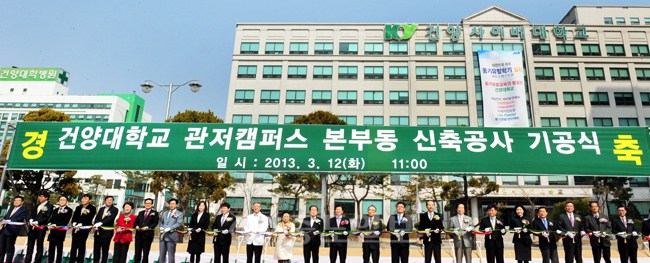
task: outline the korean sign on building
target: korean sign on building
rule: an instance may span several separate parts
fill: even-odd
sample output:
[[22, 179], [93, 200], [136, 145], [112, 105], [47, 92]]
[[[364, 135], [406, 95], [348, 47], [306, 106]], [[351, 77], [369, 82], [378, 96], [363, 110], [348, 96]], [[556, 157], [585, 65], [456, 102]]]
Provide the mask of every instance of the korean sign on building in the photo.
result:
[[622, 175], [650, 175], [650, 159], [648, 153], [648, 130], [642, 127], [609, 128], [500, 128], [438, 127], [335, 126], [321, 125], [271, 125], [180, 123], [45, 123], [26, 122], [18, 124], [8, 164], [9, 169], [94, 170], [237, 171], [344, 172], [440, 173], [531, 174]]
[[[574, 39], [588, 39], [587, 28], [578, 26], [573, 29], [564, 25], [529, 25], [532, 37], [541, 40], [546, 40], [551, 35], [556, 37], [556, 39], [566, 41], [568, 36], [573, 36]], [[468, 37], [482, 39], [488, 36], [499, 37], [500, 39], [511, 38], [524, 40], [525, 36], [525, 29], [528, 26], [519, 25], [515, 26], [472, 26]], [[447, 36], [452, 42], [456, 42], [461, 39], [463, 28], [462, 24], [450, 25], [442, 26], [442, 32], [440, 25], [430, 25], [426, 26], [426, 35], [429, 41], [435, 41], [441, 40], [441, 36]], [[405, 40], [411, 38], [414, 34], [418, 24], [386, 24], [384, 29], [385, 35], [384, 40]]]
[[67, 86], [70, 74], [62, 69], [56, 68], [2, 68], [0, 71], [0, 81], [56, 81], [60, 83], [65, 86]]

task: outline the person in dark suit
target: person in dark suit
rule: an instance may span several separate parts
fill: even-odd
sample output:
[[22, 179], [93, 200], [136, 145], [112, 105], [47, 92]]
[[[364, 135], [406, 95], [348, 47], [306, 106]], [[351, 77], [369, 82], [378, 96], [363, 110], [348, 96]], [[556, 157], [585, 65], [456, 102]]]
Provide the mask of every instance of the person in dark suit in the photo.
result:
[[648, 219], [645, 220], [642, 224], [642, 234], [645, 236], [650, 236], [650, 209], [649, 211], [649, 215]]
[[94, 223], [92, 221], [96, 214], [96, 207], [90, 204], [92, 197], [90, 194], [84, 194], [81, 199], [81, 204], [76, 207], [71, 220], [73, 229], [72, 232], [72, 239], [70, 253], [70, 263], [83, 263], [86, 251], [86, 242], [91, 229], [82, 230], [80, 227], [85, 226], [90, 226]]
[[488, 207], [488, 217], [484, 217], [479, 224], [479, 230], [491, 231], [490, 234], [485, 236], [485, 248], [487, 256], [487, 263], [494, 263], [496, 259], [496, 263], [504, 263], [504, 249], [503, 236], [506, 232], [502, 219], [497, 217], [497, 206], [493, 204]]
[[56, 263], [61, 263], [62, 259], [63, 247], [63, 243], [66, 237], [67, 229], [57, 230], [56, 227], [60, 227], [67, 226], [73, 214], [73, 210], [67, 206], [68, 199], [65, 195], [61, 195], [58, 201], [60, 206], [54, 210], [51, 218], [49, 224], [50, 233], [48, 237], [49, 244], [48, 257], [48, 262], [53, 263], [55, 260], [55, 254], [56, 256]]
[[136, 230], [135, 237], [135, 250], [134, 263], [148, 263], [150, 249], [153, 241], [154, 241], [154, 231], [150, 231], [149, 229], [155, 229], [159, 221], [159, 215], [153, 208], [153, 199], [147, 198], [144, 202], [145, 210], [141, 211], [136, 218], [135, 225]]
[[440, 233], [444, 229], [442, 216], [434, 212], [435, 208], [435, 202], [431, 200], [426, 202], [427, 212], [420, 214], [420, 222], [418, 230], [423, 231], [434, 231], [426, 233], [426, 235], [422, 236], [425, 254], [425, 263], [431, 263], [432, 257], [435, 258], [435, 263], [441, 263], [441, 247], [442, 241]]
[[541, 207], [537, 209], [538, 214], [538, 218], [534, 220], [532, 225], [532, 229], [540, 230], [544, 231], [539, 238], [539, 246], [542, 256], [542, 263], [559, 263], [559, 260], [557, 250], [557, 243], [555, 234], [556, 228], [553, 221], [547, 218], [548, 213], [545, 207]]
[[398, 202], [396, 205], [397, 214], [390, 217], [388, 221], [387, 228], [388, 232], [393, 232], [393, 235], [391, 235], [391, 258], [392, 263], [408, 263], [409, 253], [409, 236], [403, 232], [408, 231], [413, 231], [413, 222], [404, 214], [405, 210], [405, 204], [402, 202]]
[[235, 230], [237, 225], [235, 216], [229, 213], [231, 208], [230, 204], [226, 202], [222, 203], [220, 208], [221, 214], [216, 216], [212, 226], [214, 233], [213, 241], [214, 247], [214, 262], [217, 263], [222, 263], [220, 262], [229, 263], [229, 254], [230, 248], [232, 241], [232, 234]]
[[196, 208], [190, 220], [188, 231], [191, 231], [187, 251], [190, 256], [190, 263], [199, 263], [201, 255], [205, 250], [205, 234], [204, 230], [208, 229], [210, 221], [208, 209], [206, 201], [201, 201]]
[[363, 259], [364, 263], [369, 263], [370, 256], [372, 256], [372, 263], [379, 263], [380, 251], [379, 238], [383, 229], [383, 223], [380, 216], [376, 215], [377, 210], [375, 206], [372, 205], [368, 207], [368, 215], [363, 216], [359, 227], [359, 231], [374, 232], [366, 236], [364, 233], [359, 234], [364, 237], [362, 247], [363, 255]]
[[528, 231], [528, 229], [531, 225], [531, 219], [525, 215], [525, 210], [523, 206], [517, 205], [515, 208], [515, 215], [512, 219], [510, 224], [510, 228], [514, 228], [516, 233], [513, 236], [513, 242], [515, 246], [515, 259], [520, 263], [528, 263], [531, 259], [531, 247], [532, 243], [531, 232]]
[[[301, 234], [304, 238], [303, 247], [303, 252], [305, 263], [310, 263], [310, 257], [313, 261], [313, 263], [319, 263], [319, 247], [321, 242], [319, 233], [323, 231], [323, 227], [324, 223], [322, 218], [317, 217], [318, 213], [318, 206], [312, 205], [309, 209], [310, 216], [303, 219], [302, 223], [300, 227]], [[304, 232], [308, 232], [305, 236]]]
[[586, 234], [584, 231], [583, 222], [579, 215], [574, 214], [574, 205], [571, 201], [564, 204], [566, 213], [560, 214], [557, 221], [558, 235], [561, 232], [567, 232], [566, 236], [563, 240], [563, 244], [565, 252], [565, 263], [571, 263], [575, 261], [577, 263], [582, 263], [582, 244], [581, 240], [582, 236]]
[[108, 254], [114, 231], [112, 230], [105, 230], [100, 227], [113, 227], [115, 220], [119, 213], [119, 209], [113, 206], [114, 198], [108, 195], [105, 199], [105, 205], [99, 209], [95, 217], [94, 223], [94, 228], [95, 232], [94, 236], [94, 240], [93, 263], [106, 263], [108, 260]]
[[623, 206], [617, 206], [617, 212], [620, 218], [613, 219], [612, 224], [612, 231], [617, 234], [617, 238], [618, 248], [619, 253], [621, 262], [626, 262], [637, 263], [637, 254], [638, 246], [637, 242], [639, 229], [632, 218], [626, 217], [627, 212], [627, 208]]
[[27, 208], [23, 207], [24, 199], [21, 195], [14, 197], [14, 206], [8, 210], [6, 214], [3, 218], [2, 225], [3, 226], [0, 236], [0, 262], [12, 262], [14, 258], [13, 257], [15, 250], [15, 243], [22, 227], [22, 225], [12, 225], [11, 223], [23, 223], [27, 217], [29, 212]]
[[346, 217], [342, 215], [344, 211], [342, 205], [335, 205], [335, 217], [330, 218], [329, 226], [328, 231], [333, 232], [344, 232], [341, 234], [333, 234], [330, 236], [332, 240], [330, 244], [330, 263], [336, 263], [336, 257], [338, 253], [340, 259], [340, 263], [345, 263], [347, 255], [348, 231], [351, 231], [350, 220]]
[[592, 253], [594, 258], [594, 262], [600, 262], [601, 254], [606, 263], [611, 263], [610, 254], [611, 240], [604, 234], [612, 233], [612, 228], [611, 221], [605, 216], [599, 214], [599, 207], [598, 202], [590, 202], [590, 209], [592, 213], [586, 216], [585, 217], [585, 225], [584, 229], [586, 233], [591, 233], [590, 242], [592, 249]]
[[30, 218], [30, 225], [28, 228], [29, 232], [28, 237], [28, 245], [25, 259], [25, 263], [32, 263], [32, 256], [35, 244], [36, 246], [36, 254], [34, 258], [34, 263], [41, 263], [43, 252], [43, 244], [47, 230], [47, 224], [53, 212], [53, 205], [47, 201], [51, 195], [46, 191], [42, 191], [38, 197], [40, 204], [33, 208]]

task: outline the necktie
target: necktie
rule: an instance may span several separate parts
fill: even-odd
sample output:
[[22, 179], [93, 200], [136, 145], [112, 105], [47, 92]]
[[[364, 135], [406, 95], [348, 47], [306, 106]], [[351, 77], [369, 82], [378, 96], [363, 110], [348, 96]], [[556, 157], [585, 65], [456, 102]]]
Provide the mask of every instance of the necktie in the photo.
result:
[[597, 213], [595, 216], [596, 221], [597, 220], [598, 220], [599, 217]]
[[340, 227], [340, 219], [341, 221], [340, 217], [337, 217], [337, 227]]
[[315, 221], [315, 218], [313, 217], [311, 217], [310, 221], [310, 225], [312, 228]]
[[462, 216], [457, 217], [459, 218], [460, 226], [460, 228], [463, 228], [463, 223]]
[[548, 225], [546, 219], [542, 219], [543, 222], [546, 230], [548, 230]]
[[626, 217], [622, 217], [623, 222], [626, 229], [627, 229], [627, 222], [625, 218]]
[[14, 207], [14, 209], [13, 209], [11, 214], [10, 214], [9, 218], [10, 218], [14, 215], [13, 214], [19, 209]]
[[147, 217], [149, 213], [149, 210], [146, 210], [145, 212], [144, 219], [146, 220]]
[[574, 220], [572, 215], [570, 212], [569, 217], [572, 227], [574, 227]]
[[169, 210], [167, 219], [169, 220], [171, 217], [173, 213], [172, 214], [173, 211], [174, 210], [170, 211]]
[[494, 219], [495, 218], [491, 217], [491, 221], [492, 229], [495, 229], [495, 224]]
[[227, 215], [222, 215], [221, 225], [223, 226], [227, 218]]
[[432, 213], [429, 213], [429, 217], [430, 221], [433, 220], [433, 216]]
[[105, 206], [104, 208], [104, 212], [102, 218], [104, 218], [108, 212], [109, 209], [108, 206]]
[[37, 214], [40, 213], [44, 204], [43, 202], [39, 207], [37, 213]]
[[401, 225], [401, 215], [398, 214], [398, 225]]

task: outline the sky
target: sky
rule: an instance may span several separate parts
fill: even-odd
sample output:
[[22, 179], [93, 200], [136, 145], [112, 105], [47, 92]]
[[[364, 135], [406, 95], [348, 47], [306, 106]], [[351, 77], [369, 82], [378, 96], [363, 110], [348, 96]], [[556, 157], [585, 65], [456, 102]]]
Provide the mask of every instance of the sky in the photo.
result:
[[277, 1], [121, 1], [0, 1], [0, 67], [49, 68], [62, 68], [70, 73], [69, 95], [108, 93], [135, 93], [146, 99], [145, 111], [152, 115], [154, 123], [164, 121], [167, 103], [167, 92], [158, 86], [148, 94], [143, 93], [140, 86], [146, 80], [152, 80], [160, 84], [181, 84], [197, 78], [203, 86], [199, 93], [192, 93], [186, 85], [173, 94], [170, 111], [172, 116], [187, 109], [201, 111], [211, 110], [220, 118], [225, 119], [236, 23], [251, 22], [294, 22], [371, 23], [458, 23], [463, 18], [492, 5], [497, 5], [528, 18], [534, 24], [557, 24], [573, 5], [649, 5], [649, 0], [585, 0], [573, 1], [557, 0], [535, 1], [528, 0], [458, 1], [341, 1], [335, 0], [325, 1], [295, 0]]

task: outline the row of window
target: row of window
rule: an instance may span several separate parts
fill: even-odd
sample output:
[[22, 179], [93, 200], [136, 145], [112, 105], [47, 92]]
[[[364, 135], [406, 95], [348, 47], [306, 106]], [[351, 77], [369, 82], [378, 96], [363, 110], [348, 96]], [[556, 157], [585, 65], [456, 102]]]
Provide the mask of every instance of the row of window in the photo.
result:
[[[575, 44], [556, 44], [557, 55], [562, 56], [576, 56], [577, 54]], [[599, 44], [581, 44], [582, 52], [582, 56], [602, 56]], [[607, 56], [626, 56], [623, 44], [606, 44], [605, 47]], [[533, 55], [538, 56], [551, 56], [551, 49], [550, 44], [532, 44]], [[631, 56], [650, 56], [648, 45], [630, 45]]]
[[[555, 76], [553, 68], [549, 67], [535, 67], [535, 74], [536, 80], [555, 80]], [[560, 67], [560, 80], [580, 80], [579, 68]], [[609, 68], [611, 80], [613, 81], [626, 80], [630, 80], [630, 76], [628, 68]], [[587, 80], [605, 80], [604, 68], [585, 68], [585, 73]], [[650, 68], [645, 69], [643, 68], [636, 68], [635, 71], [637, 80], [642, 81], [650, 81]]]
[[0, 102], [0, 108], [49, 108], [66, 109], [70, 108], [71, 109], [111, 109], [112, 104], [98, 104], [76, 103], [6, 103]]
[[[615, 19], [616, 24], [619, 25], [625, 25], [626, 21], [625, 17], [618, 17], [614, 18], [610, 17], [604, 17], [604, 23], [607, 25], [613, 25]], [[640, 18], [636, 17], [630, 17], [630, 25], [640, 25]], [[645, 25], [650, 25], [650, 18], [646, 17], [647, 18], [644, 18]]]
[[[439, 104], [439, 91], [416, 91], [417, 104]], [[467, 104], [467, 92], [463, 91], [447, 91], [445, 94], [445, 104]], [[332, 104], [332, 91], [316, 90], [312, 92], [312, 104]], [[364, 96], [363, 98], [364, 104], [384, 104], [384, 91], [364, 91]], [[358, 104], [357, 91], [338, 91], [337, 100], [337, 104]], [[389, 104], [409, 104], [409, 91], [389, 91]], [[286, 90], [286, 103], [305, 103], [306, 94], [306, 90]], [[280, 103], [280, 90], [261, 90], [260, 103]], [[235, 95], [235, 103], [254, 103], [255, 91], [251, 90], [236, 90]]]
[[[615, 104], [621, 106], [634, 106], [635, 104], [634, 96], [632, 92], [615, 92], [614, 94]], [[584, 105], [583, 94], [580, 92], [564, 92], [563, 95], [565, 105]], [[539, 105], [558, 105], [558, 97], [556, 92], [538, 92]], [[610, 105], [609, 97], [607, 92], [590, 92], [589, 95], [591, 105]], [[641, 104], [645, 106], [650, 106], [650, 93], [640, 93]]]
[[[81, 121], [104, 122], [108, 122], [109, 120], [109, 115], [103, 115], [83, 114], [68, 114], [72, 121]], [[23, 118], [26, 114], [24, 113], [0, 113], [0, 120], [6, 121], [7, 120], [22, 120]]]
[[[416, 67], [416, 79], [438, 79], [438, 66], [423, 66], [421, 67]], [[444, 68], [444, 79], [466, 79], [466, 74], [465, 67], [453, 67], [449, 66]], [[358, 79], [358, 66], [338, 66], [338, 79]], [[384, 67], [380, 66], [364, 66], [364, 79], [384, 79]], [[313, 79], [331, 79], [333, 75], [333, 66], [313, 66]], [[391, 66], [389, 69], [389, 79], [408, 79], [408, 66]], [[287, 78], [307, 78], [308, 66], [288, 66]], [[262, 78], [282, 78], [282, 66], [263, 66]], [[257, 78], [257, 66], [239, 66], [237, 78]]]
[[[437, 43], [415, 43], [415, 55], [437, 55]], [[443, 43], [443, 55], [465, 55], [464, 47], [462, 43]], [[384, 55], [384, 43], [364, 43], [364, 55]], [[285, 44], [281, 42], [267, 42], [265, 45], [264, 54], [284, 54], [285, 50]], [[339, 43], [339, 54], [344, 55], [357, 55], [359, 51], [359, 43]], [[314, 54], [333, 54], [334, 50], [334, 43], [330, 42], [318, 42], [314, 44]], [[309, 48], [309, 43], [305, 42], [291, 42], [289, 46], [289, 54], [308, 54]], [[389, 55], [408, 55], [408, 43], [389, 43]], [[241, 42], [240, 54], [259, 54], [259, 42]]]
[[[560, 117], [542, 117], [541, 120], [542, 127], [561, 127], [560, 121]], [[613, 122], [614, 123], [612, 118], [593, 118], [593, 127], [614, 127]], [[586, 118], [571, 118], [567, 117], [567, 127], [587, 127], [587, 122]], [[618, 123], [620, 127], [635, 126], [639, 126], [638, 118], [633, 117], [631, 118], [618, 118]], [[650, 118], [645, 118], [645, 126], [650, 125]]]

